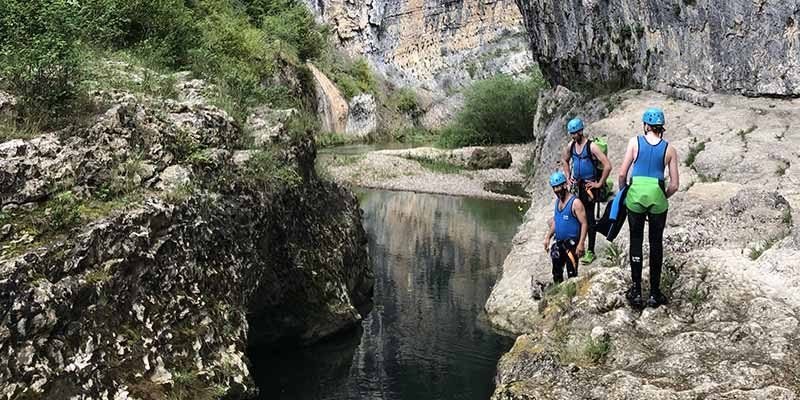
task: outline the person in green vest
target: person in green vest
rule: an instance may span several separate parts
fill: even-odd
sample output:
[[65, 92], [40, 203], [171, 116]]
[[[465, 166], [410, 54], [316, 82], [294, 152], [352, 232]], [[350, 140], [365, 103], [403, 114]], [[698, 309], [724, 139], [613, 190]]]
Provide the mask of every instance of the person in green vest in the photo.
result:
[[563, 171], [568, 178], [570, 186], [577, 187], [578, 197], [585, 207], [588, 226], [588, 247], [581, 261], [585, 264], [590, 264], [596, 258], [594, 253], [596, 238], [595, 219], [596, 205], [600, 197], [601, 191], [611, 171], [612, 166], [606, 155], [597, 144], [587, 138], [584, 134], [584, 122], [579, 118], [574, 118], [567, 123], [567, 130], [572, 139], [562, 154]]
[[[677, 192], [679, 187], [678, 155], [674, 147], [663, 139], [665, 119], [663, 111], [657, 108], [650, 108], [643, 113], [643, 126], [644, 134], [630, 139], [618, 177], [620, 188], [627, 184], [629, 172], [631, 177], [626, 199], [627, 215], [630, 234], [630, 256], [632, 285], [625, 295], [632, 306], [639, 308], [643, 306], [641, 290], [642, 280], [643, 235], [645, 222], [647, 219], [650, 250], [649, 258], [650, 290], [647, 305], [654, 308], [668, 303], [668, 298], [660, 291], [660, 285], [663, 257], [663, 236], [668, 208], [668, 198]], [[665, 184], [665, 170], [668, 166], [670, 180]]]

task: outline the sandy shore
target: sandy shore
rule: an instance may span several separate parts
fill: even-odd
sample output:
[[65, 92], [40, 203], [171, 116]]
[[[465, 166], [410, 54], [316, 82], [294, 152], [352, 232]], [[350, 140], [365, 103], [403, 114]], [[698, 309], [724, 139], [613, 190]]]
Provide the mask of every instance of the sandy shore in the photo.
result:
[[[525, 178], [520, 171], [521, 166], [530, 153], [530, 144], [501, 146], [512, 154], [512, 166], [507, 169], [468, 170], [458, 168], [464, 166], [471, 153], [479, 147], [472, 147], [450, 150], [444, 150], [427, 147], [399, 150], [380, 150], [358, 155], [343, 155], [329, 154], [319, 159], [319, 167], [331, 175], [334, 180], [343, 184], [366, 188], [461, 196], [499, 200], [516, 201], [529, 201], [528, 197], [496, 193], [484, 189], [484, 185], [491, 182], [523, 183]], [[436, 171], [421, 164], [417, 159], [427, 159], [458, 166], [448, 173]]]

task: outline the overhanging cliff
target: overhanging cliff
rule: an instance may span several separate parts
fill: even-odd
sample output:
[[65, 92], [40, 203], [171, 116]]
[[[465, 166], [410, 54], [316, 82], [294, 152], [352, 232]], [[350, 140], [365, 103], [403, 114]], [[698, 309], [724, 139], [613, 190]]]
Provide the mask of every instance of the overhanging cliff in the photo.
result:
[[667, 86], [692, 89], [704, 92], [725, 92], [756, 96], [799, 96], [800, 90], [800, 1], [738, 0], [689, 0], [666, 2], [655, 0], [517, 0], [530, 40], [530, 47], [543, 72], [553, 85], [562, 85], [575, 90], [599, 85], [609, 89], [632, 85], [655, 89]]

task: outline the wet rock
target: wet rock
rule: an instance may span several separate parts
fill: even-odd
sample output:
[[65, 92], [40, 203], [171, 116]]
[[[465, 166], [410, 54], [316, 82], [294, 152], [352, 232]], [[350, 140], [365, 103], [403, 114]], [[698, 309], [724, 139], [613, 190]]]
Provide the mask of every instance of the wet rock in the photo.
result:
[[307, 66], [313, 75], [317, 101], [317, 111], [322, 120], [322, 129], [324, 132], [345, 133], [346, 131], [349, 107], [347, 102], [333, 82], [322, 72], [311, 63], [307, 63]]
[[504, 168], [508, 168], [512, 162], [512, 158], [510, 153], [507, 149], [488, 147], [476, 149], [470, 156], [467, 162], [467, 168], [475, 170], [481, 169]]

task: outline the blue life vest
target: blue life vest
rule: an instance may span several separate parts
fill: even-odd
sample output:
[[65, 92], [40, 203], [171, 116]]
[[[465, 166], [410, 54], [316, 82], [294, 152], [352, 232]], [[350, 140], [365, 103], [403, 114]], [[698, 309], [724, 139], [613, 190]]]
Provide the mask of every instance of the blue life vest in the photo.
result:
[[587, 140], [580, 154], [575, 151], [577, 144], [573, 141], [571, 146], [572, 166], [572, 177], [577, 180], [590, 181], [594, 181], [596, 178], [596, 170], [594, 162], [592, 159], [591, 148], [591, 141]]
[[556, 240], [578, 239], [580, 234], [581, 225], [579, 221], [572, 211], [572, 206], [576, 197], [572, 195], [562, 210], [559, 210], [559, 200], [556, 199], [554, 210], [555, 236]]
[[662, 180], [664, 179], [665, 159], [666, 151], [668, 146], [668, 142], [662, 139], [658, 144], [654, 145], [650, 144], [643, 136], [638, 136], [638, 153], [633, 165], [632, 176], [644, 176]]

